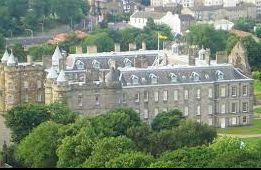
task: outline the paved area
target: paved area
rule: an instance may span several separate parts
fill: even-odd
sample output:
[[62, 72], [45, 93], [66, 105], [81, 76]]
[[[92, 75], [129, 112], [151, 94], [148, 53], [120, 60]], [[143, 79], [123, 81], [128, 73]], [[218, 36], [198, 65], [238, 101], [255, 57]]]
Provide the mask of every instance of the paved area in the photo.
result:
[[10, 130], [6, 128], [5, 124], [4, 123], [4, 119], [0, 114], [0, 146], [2, 146], [5, 140], [6, 142], [7, 140], [8, 145], [10, 142]]
[[239, 135], [235, 134], [219, 134], [217, 135], [224, 136], [236, 137], [241, 138], [257, 138], [261, 137], [261, 134], [257, 134], [247, 135], [243, 135], [237, 134]]

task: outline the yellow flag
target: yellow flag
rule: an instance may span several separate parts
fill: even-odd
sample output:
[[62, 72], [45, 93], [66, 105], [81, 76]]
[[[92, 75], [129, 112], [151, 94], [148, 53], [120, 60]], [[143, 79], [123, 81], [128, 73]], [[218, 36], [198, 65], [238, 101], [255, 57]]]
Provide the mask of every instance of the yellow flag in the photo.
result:
[[159, 39], [163, 39], [164, 40], [168, 39], [168, 37], [163, 35], [159, 33]]

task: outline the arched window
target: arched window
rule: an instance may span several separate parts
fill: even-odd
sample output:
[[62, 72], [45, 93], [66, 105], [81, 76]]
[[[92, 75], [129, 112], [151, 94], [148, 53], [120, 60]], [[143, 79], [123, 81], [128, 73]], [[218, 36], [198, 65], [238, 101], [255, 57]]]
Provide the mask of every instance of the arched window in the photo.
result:
[[153, 84], [157, 84], [157, 76], [154, 74], [150, 74], [150, 76], [149, 76], [151, 80], [152, 85]]
[[131, 80], [132, 78], [132, 84], [134, 85], [138, 85], [139, 83], [139, 77], [135, 76], [137, 75], [132, 75]]
[[173, 83], [177, 82], [177, 78], [176, 74], [172, 73], [170, 73], [171, 82]]
[[219, 70], [217, 70], [216, 73], [217, 80], [223, 80], [224, 78], [224, 73]]
[[92, 64], [94, 69], [100, 69], [100, 62], [96, 61], [98, 60], [93, 60]]
[[80, 70], [85, 69], [85, 65], [82, 61], [78, 60], [77, 62], [76, 60], [76, 66], [78, 70]]

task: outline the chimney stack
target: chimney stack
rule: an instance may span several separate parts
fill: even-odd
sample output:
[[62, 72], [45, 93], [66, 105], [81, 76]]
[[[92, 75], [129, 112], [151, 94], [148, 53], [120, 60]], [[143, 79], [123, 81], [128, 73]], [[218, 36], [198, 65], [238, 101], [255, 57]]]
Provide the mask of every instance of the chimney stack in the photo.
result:
[[97, 53], [97, 46], [95, 45], [89, 45], [91, 46], [87, 46], [87, 53], [90, 54]]
[[27, 63], [30, 65], [32, 65], [33, 61], [32, 63], [32, 57], [29, 55], [27, 55]]
[[209, 48], [206, 49], [205, 59], [207, 64], [210, 65], [211, 59], [210, 53], [211, 55], [211, 53]]
[[82, 54], [83, 51], [81, 46], [76, 46], [76, 54]]
[[146, 44], [143, 40], [142, 42], [142, 49], [145, 50], [146, 50]]
[[134, 43], [129, 43], [129, 51], [135, 51], [136, 49], [136, 44]]
[[189, 48], [189, 53], [188, 51], [189, 55], [189, 66], [195, 66], [195, 57], [194, 52], [192, 48]]
[[119, 43], [115, 43], [114, 46], [114, 51], [116, 52], [120, 52], [121, 50], [120, 44]]
[[216, 53], [216, 60], [217, 64], [223, 64], [228, 63], [228, 59], [227, 52], [223, 51], [219, 51], [217, 52]]

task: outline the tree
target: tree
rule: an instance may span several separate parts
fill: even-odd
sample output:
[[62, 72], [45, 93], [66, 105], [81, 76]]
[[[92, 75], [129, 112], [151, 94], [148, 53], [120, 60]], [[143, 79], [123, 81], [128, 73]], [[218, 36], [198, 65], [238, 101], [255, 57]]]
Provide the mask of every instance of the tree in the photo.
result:
[[261, 38], [261, 25], [258, 25], [256, 28], [256, 32], [255, 32], [258, 37]]
[[249, 18], [240, 18], [240, 19], [234, 22], [234, 28], [237, 29], [248, 32], [251, 31], [252, 31], [253, 28], [255, 24], [255, 21], [253, 19]]
[[126, 153], [135, 150], [135, 145], [133, 141], [124, 136], [120, 136], [118, 137], [106, 137], [98, 141], [97, 142], [94, 147], [92, 154], [86, 161], [83, 165], [82, 167], [87, 168], [104, 168], [106, 163], [107, 162], [123, 153]]
[[4, 37], [0, 32], [0, 53], [2, 51], [3, 53], [5, 45], [5, 41]]
[[56, 151], [58, 143], [59, 136], [58, 134], [58, 130], [62, 126], [53, 122], [45, 122], [40, 125], [32, 131], [29, 135], [24, 138], [18, 146], [15, 155], [17, 160], [18, 160], [26, 167], [33, 168], [31, 167], [38, 168], [49, 168], [54, 167], [56, 166], [57, 158]]
[[158, 114], [152, 122], [151, 126], [153, 130], [158, 131], [162, 130], [163, 129], [173, 129], [171, 128], [179, 126], [180, 121], [184, 118], [181, 111], [180, 111], [176, 109], [168, 112], [163, 112]]
[[120, 154], [119, 156], [112, 159], [106, 163], [106, 168], [144, 168], [149, 167], [151, 163], [155, 161], [152, 155], [146, 154], [141, 152], [133, 151], [132, 152]]
[[57, 154], [58, 158], [57, 167], [62, 168], [74, 167], [72, 168], [80, 167], [91, 155], [95, 142], [97, 139], [97, 137], [89, 121], [88, 120], [89, 125], [85, 127], [82, 127], [76, 135], [72, 136], [67, 136], [63, 139], [62, 140], [57, 150]]
[[112, 51], [114, 46], [114, 42], [112, 38], [110, 38], [110, 37], [106, 32], [102, 32], [100, 33], [92, 34], [87, 36], [84, 41], [84, 44], [89, 45], [95, 45], [99, 48], [97, 48], [98, 52], [108, 52]]
[[191, 31], [187, 34], [186, 38], [187, 42], [191, 45], [198, 45], [198, 47], [204, 46], [204, 48], [210, 48], [212, 56], [218, 51], [222, 51], [225, 49], [226, 45], [226, 36], [227, 36], [225, 32], [221, 30], [215, 30], [214, 26], [213, 25], [205, 24], [200, 24], [196, 25], [193, 25], [189, 30]]

